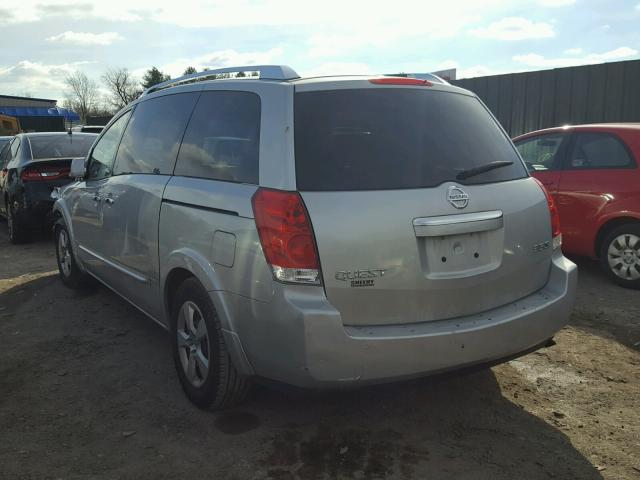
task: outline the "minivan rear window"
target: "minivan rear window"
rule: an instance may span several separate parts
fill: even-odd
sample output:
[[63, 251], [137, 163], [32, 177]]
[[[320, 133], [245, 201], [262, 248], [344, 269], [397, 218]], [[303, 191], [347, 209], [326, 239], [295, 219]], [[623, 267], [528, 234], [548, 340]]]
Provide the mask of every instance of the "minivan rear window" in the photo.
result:
[[33, 159], [66, 158], [76, 158], [86, 156], [90, 148], [98, 135], [77, 135], [65, 133], [58, 135], [40, 135], [29, 137]]
[[[330, 191], [403, 189], [433, 187], [450, 180], [465, 185], [506, 181], [527, 176], [526, 170], [513, 145], [478, 99], [469, 95], [422, 89], [383, 88], [298, 92], [295, 97], [295, 147], [297, 186], [301, 191]], [[514, 163], [460, 179], [459, 173], [493, 162], [512, 162]]]

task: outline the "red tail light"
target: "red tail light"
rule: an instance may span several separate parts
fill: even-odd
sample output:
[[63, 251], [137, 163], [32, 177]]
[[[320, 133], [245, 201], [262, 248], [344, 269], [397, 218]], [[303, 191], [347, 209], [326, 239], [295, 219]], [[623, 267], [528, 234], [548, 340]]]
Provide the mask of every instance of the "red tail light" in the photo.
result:
[[412, 78], [404, 77], [382, 77], [378, 78], [370, 79], [369, 82], [374, 84], [385, 85], [403, 85], [426, 86], [432, 86], [432, 83], [427, 80], [421, 79]]
[[60, 180], [58, 179], [68, 178], [70, 171], [69, 167], [51, 166], [41, 166], [39, 167], [33, 167], [23, 170], [20, 176], [21, 180], [26, 182], [41, 181]]
[[551, 219], [552, 239], [554, 249], [560, 247], [562, 243], [562, 239], [560, 221], [560, 215], [554, 200], [545, 187], [537, 178], [533, 178], [540, 187], [544, 193], [547, 201]]
[[295, 192], [290, 192], [259, 188], [251, 199], [257, 228], [260, 240], [267, 263], [271, 266], [275, 278], [280, 281], [285, 282], [312, 284], [320, 284], [319, 264], [315, 240], [308, 213], [299, 194]]

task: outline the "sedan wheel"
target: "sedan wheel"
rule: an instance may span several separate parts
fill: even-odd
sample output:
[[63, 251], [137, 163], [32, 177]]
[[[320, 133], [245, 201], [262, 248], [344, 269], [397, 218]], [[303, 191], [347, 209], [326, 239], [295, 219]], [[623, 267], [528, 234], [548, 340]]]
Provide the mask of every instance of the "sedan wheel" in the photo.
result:
[[612, 272], [624, 280], [636, 280], [640, 279], [640, 237], [633, 234], [623, 234], [614, 238], [610, 244], [607, 253], [608, 264]]
[[25, 241], [25, 234], [23, 230], [16, 220], [14, 210], [13, 212], [13, 208], [10, 204], [7, 209], [7, 221], [9, 240], [12, 244], [17, 244], [21, 243]]
[[610, 278], [616, 283], [627, 288], [640, 289], [640, 224], [626, 224], [613, 229], [606, 236], [603, 241], [600, 253], [600, 261], [603, 268]]

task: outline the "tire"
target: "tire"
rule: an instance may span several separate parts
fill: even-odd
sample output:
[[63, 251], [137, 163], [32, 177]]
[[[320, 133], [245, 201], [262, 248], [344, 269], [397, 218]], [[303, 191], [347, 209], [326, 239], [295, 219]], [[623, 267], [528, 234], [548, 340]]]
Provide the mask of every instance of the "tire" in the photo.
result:
[[71, 289], [78, 290], [85, 288], [91, 284], [89, 276], [85, 273], [81, 271], [77, 264], [73, 254], [71, 242], [67, 227], [62, 219], [58, 219], [54, 226], [54, 237], [57, 263], [60, 277], [64, 285]]
[[251, 379], [239, 374], [233, 364], [224, 341], [220, 322], [214, 306], [206, 291], [195, 278], [187, 278], [178, 288], [175, 294], [171, 316], [171, 342], [174, 361], [178, 376], [186, 396], [199, 408], [217, 410], [237, 405], [247, 398], [251, 385]]
[[640, 224], [626, 224], [615, 228], [608, 233], [604, 239], [600, 253], [600, 260], [602, 268], [613, 281], [622, 287], [636, 289], [640, 289]]
[[7, 207], [7, 222], [9, 239], [10, 243], [15, 244], [20, 244], [26, 242], [28, 239], [28, 232], [24, 228], [17, 220], [13, 211], [13, 207], [10, 203]]

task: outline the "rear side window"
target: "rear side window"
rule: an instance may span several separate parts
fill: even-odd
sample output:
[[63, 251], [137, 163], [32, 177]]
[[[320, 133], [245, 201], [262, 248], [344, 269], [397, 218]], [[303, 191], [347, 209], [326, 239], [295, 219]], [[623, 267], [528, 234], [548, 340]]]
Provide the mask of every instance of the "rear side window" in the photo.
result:
[[613, 135], [605, 133], [583, 132], [575, 134], [575, 140], [570, 157], [569, 168], [574, 169], [593, 169], [622, 168], [634, 166], [634, 162], [624, 145], [618, 138]]
[[526, 139], [521, 141], [516, 144], [517, 149], [522, 157], [527, 167], [531, 171], [536, 171], [555, 170], [560, 168], [562, 163], [561, 152], [561, 147], [566, 136], [565, 134], [549, 134]]
[[188, 126], [183, 140], [174, 174], [179, 175], [243, 183], [258, 184], [258, 165], [260, 130], [260, 117], [261, 109], [259, 96], [253, 93], [229, 91], [209, 91], [202, 93]]
[[62, 134], [54, 136], [33, 136], [29, 138], [33, 159], [70, 158], [85, 157], [97, 137], [94, 135], [84, 135]]
[[[295, 99], [295, 146], [297, 185], [299, 190], [366, 190], [432, 187], [447, 181], [469, 184], [496, 182], [526, 177], [526, 171], [512, 144], [480, 102], [473, 96], [422, 89], [374, 88], [369, 89], [326, 91], [297, 93]], [[514, 162], [510, 165], [498, 168], [460, 180], [456, 178], [461, 172], [496, 161]]]
[[197, 93], [190, 92], [163, 96], [147, 100], [137, 105], [126, 128], [118, 150], [114, 171], [114, 175], [135, 173], [152, 174], [172, 174], [181, 140], [198, 95]]

